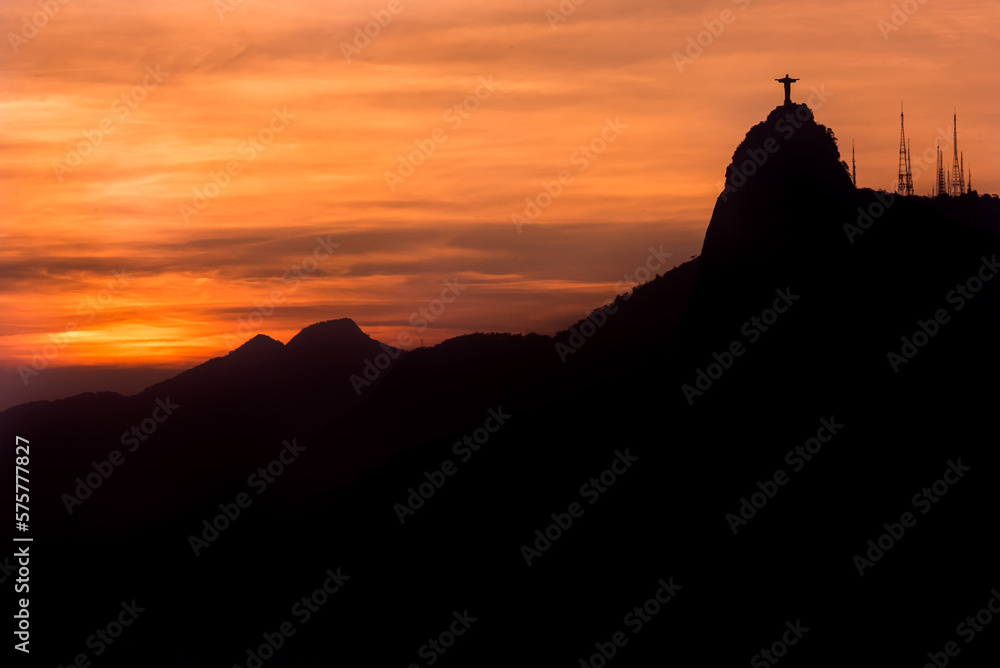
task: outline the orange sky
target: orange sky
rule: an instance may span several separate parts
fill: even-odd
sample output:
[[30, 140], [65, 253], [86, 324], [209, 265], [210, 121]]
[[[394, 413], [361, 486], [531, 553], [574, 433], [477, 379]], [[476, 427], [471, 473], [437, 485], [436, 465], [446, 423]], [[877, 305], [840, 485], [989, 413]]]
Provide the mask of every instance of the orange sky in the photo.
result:
[[[655, 248], [672, 254], [665, 269], [697, 253], [731, 154], [749, 127], [782, 101], [777, 76], [800, 77], [792, 99], [805, 103], [814, 89], [829, 93], [811, 102], [818, 120], [834, 129], [848, 160], [852, 138], [856, 141], [859, 185], [891, 189], [896, 181], [899, 102], [904, 99], [915, 164], [958, 108], [960, 145], [978, 191], [998, 192], [1000, 137], [996, 132], [1000, 7], [979, 2], [926, 0], [889, 32], [894, 3], [732, 0], [703, 2], [505, 0], [489, 2], [191, 0], [162, 2], [15, 0], [0, 5], [0, 115], [0, 269], [3, 273], [0, 408], [29, 395], [14, 368], [44, 356], [42, 373], [73, 365], [184, 367], [223, 353], [259, 331], [283, 341], [312, 322], [348, 316], [380, 341], [395, 342], [402, 331], [429, 344], [468, 331], [554, 332], [616, 294]], [[511, 220], [565, 171], [573, 180], [520, 233]], [[420, 333], [410, 317], [439, 299], [447, 278], [467, 287]], [[700, 35], [704, 52], [679, 66], [675, 56]], [[367, 44], [355, 37], [375, 13], [383, 21]], [[930, 192], [931, 173], [916, 178], [918, 194]], [[423, 163], [400, 173], [401, 154]]]

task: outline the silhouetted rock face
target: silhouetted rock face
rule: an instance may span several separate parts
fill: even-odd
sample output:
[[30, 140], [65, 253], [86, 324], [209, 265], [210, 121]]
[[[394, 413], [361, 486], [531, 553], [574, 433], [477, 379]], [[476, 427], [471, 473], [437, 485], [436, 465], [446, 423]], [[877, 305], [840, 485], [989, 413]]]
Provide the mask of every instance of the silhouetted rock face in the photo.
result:
[[306, 360], [313, 365], [318, 364], [355, 363], [357, 359], [362, 359], [382, 353], [387, 349], [392, 351], [395, 356], [399, 351], [388, 346], [383, 346], [361, 330], [349, 317], [317, 323], [306, 327], [293, 337], [284, 348], [293, 359]]
[[843, 240], [842, 225], [849, 215], [854, 188], [845, 165], [841, 161], [833, 131], [815, 122], [811, 110], [805, 105], [794, 104], [775, 108], [763, 122], [752, 127], [736, 151], [726, 173], [726, 187], [719, 197], [706, 235], [701, 259], [700, 278], [710, 278], [776, 262], [814, 261], [807, 254], [823, 250], [824, 244]]
[[726, 172], [726, 187], [718, 198], [704, 241], [697, 278], [692, 293], [685, 328], [689, 337], [700, 337], [699, 330], [731, 329], [733, 323], [724, 320], [726, 314], [733, 318], [747, 313], [748, 305], [764, 303], [778, 288], [805, 288], [804, 284], [827, 281], [830, 269], [848, 245], [843, 229], [856, 208], [858, 195], [839, 153], [833, 131], [816, 122], [808, 106], [793, 104], [776, 107], [764, 121], [752, 127], [736, 150]]
[[371, 341], [370, 337], [366, 334], [350, 318], [342, 318], [313, 324], [303, 329], [290, 340], [288, 344], [289, 349], [296, 350], [315, 347], [325, 347], [332, 344], [356, 344], [360, 341]]
[[244, 356], [261, 357], [275, 355], [280, 355], [284, 349], [284, 345], [280, 342], [267, 336], [262, 334], [258, 334], [231, 352], [226, 356]]

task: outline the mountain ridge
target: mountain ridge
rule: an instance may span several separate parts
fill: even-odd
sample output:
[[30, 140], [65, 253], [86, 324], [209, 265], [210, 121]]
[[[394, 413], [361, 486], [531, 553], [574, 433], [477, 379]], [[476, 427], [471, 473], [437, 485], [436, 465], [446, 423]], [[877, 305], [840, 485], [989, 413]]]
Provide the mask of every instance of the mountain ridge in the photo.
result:
[[[555, 335], [471, 334], [401, 354], [357, 394], [348, 382], [370, 351], [387, 351], [344, 317], [306, 327], [296, 352], [266, 336], [231, 358], [212, 358], [207, 385], [195, 374], [168, 388], [174, 411], [69, 518], [59, 497], [107, 460], [122, 430], [148, 419], [158, 393], [119, 400], [113, 413], [4, 412], [0, 448], [8, 455], [14, 431], [48, 445], [45, 471], [32, 490], [33, 516], [48, 544], [46, 578], [61, 598], [93, 601], [96, 612], [81, 622], [52, 596], [37, 607], [87, 632], [130, 591], [158, 614], [204, 632], [178, 634], [170, 623], [145, 625], [143, 641], [101, 659], [135, 666], [145, 647], [165, 647], [202, 665], [232, 665], [244, 647], [256, 647], [299, 593], [315, 590], [317, 575], [340, 564], [351, 578], [343, 593], [280, 652], [288, 666], [315, 665], [314, 656], [329, 656], [331, 636], [348, 638], [363, 665], [406, 665], [438, 623], [393, 622], [397, 605], [443, 621], [458, 609], [483, 619], [447, 658], [457, 665], [566, 664], [609, 648], [628, 610], [653, 610], [658, 583], [675, 579], [684, 589], [614, 656], [614, 665], [742, 665], [791, 618], [817, 629], [789, 653], [789, 665], [857, 664], [859, 655], [899, 664], [922, 662], [928, 637], [941, 637], [996, 580], [993, 538], [981, 522], [997, 512], [993, 443], [995, 394], [980, 381], [1000, 372], [1000, 281], [986, 280], [982, 260], [1000, 252], [996, 198], [905, 198], [845, 185], [833, 132], [807, 119], [785, 140], [772, 113], [749, 131], [726, 171], [731, 180], [762, 140], [785, 141], [745, 183], [717, 200], [701, 255], [626, 293]], [[908, 501], [959, 457], [973, 470], [902, 538], [886, 543]], [[959, 309], [946, 296], [972, 278], [981, 284]], [[857, 224], [859, 207], [875, 216], [860, 236], [844, 227]], [[872, 548], [882, 551], [860, 575], [854, 557]], [[259, 495], [255, 487], [272, 464], [278, 472]], [[302, 451], [292, 464], [281, 458], [288, 442]], [[79, 635], [68, 634], [58, 656], [69, 656]], [[906, 354], [902, 368], [891, 365], [888, 353]], [[206, 540], [200, 554], [191, 550], [192, 535]], [[233, 519], [239, 493], [251, 499]]]

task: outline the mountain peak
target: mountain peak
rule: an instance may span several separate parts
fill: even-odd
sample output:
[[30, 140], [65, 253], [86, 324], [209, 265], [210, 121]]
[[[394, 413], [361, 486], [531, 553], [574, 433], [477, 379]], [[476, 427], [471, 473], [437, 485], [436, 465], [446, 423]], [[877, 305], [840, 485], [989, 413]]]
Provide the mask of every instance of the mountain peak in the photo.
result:
[[747, 194], [778, 189], [787, 191], [805, 188], [815, 191], [815, 186], [826, 186], [840, 190], [851, 186], [846, 164], [841, 161], [836, 139], [832, 130], [816, 122], [813, 112], [807, 105], [791, 103], [774, 108], [764, 120], [751, 128], [736, 150], [726, 172], [726, 188], [720, 196], [723, 202]]
[[363, 339], [370, 339], [351, 318], [339, 318], [315, 323], [304, 328], [289, 341], [288, 346], [294, 349], [306, 344], [321, 342], [326, 345], [348, 341], [357, 341]]
[[703, 271], [713, 272], [719, 265], [750, 258], [755, 265], [768, 257], [794, 250], [800, 251], [820, 239], [842, 233], [840, 227], [846, 216], [845, 205], [851, 201], [854, 189], [846, 164], [842, 162], [833, 131], [816, 122], [812, 111], [807, 105], [790, 103], [773, 108], [765, 120], [751, 127], [735, 152], [726, 172], [726, 186], [717, 201], [703, 247]]
[[813, 112], [806, 104], [787, 103], [771, 110], [765, 120], [751, 127], [735, 151], [726, 171], [726, 186], [718, 197], [705, 237], [690, 309], [712, 319], [711, 310], [723, 311], [760, 300], [799, 271], [818, 271], [845, 243], [842, 226], [850, 217], [858, 192], [853, 185], [847, 166], [842, 160], [833, 131], [815, 120]]
[[237, 354], [260, 353], [281, 350], [285, 346], [280, 342], [263, 334], [257, 334], [234, 350], [229, 354]]
[[380, 352], [380, 344], [361, 330], [355, 322], [347, 317], [316, 323], [305, 327], [288, 342], [286, 349], [298, 358], [308, 358], [315, 362], [321, 360], [334, 361], [359, 357], [363, 358]]

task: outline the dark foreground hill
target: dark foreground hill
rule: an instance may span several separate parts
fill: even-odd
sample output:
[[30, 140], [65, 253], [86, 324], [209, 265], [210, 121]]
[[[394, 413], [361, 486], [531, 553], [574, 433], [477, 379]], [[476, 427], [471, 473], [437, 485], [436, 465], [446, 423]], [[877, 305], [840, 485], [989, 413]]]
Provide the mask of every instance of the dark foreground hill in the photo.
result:
[[[39, 654], [67, 666], [81, 653], [96, 665], [221, 666], [343, 665], [458, 666], [843, 665], [925, 665], [950, 647], [965, 665], [984, 665], [1000, 653], [1000, 630], [977, 616], [997, 594], [995, 413], [1000, 305], [996, 197], [906, 198], [852, 187], [833, 137], [802, 104], [776, 108], [736, 149], [700, 255], [553, 336], [476, 334], [405, 353], [375, 343], [346, 319], [313, 325], [284, 346], [265, 337], [133, 397], [100, 394], [22, 406], [0, 414], [5, 462], [16, 434], [32, 439], [35, 511], [32, 614]], [[116, 449], [125, 461], [69, 514], [63, 496]], [[122, 431], [143, 423], [166, 398], [178, 405], [133, 452], [121, 442]], [[114, 622], [132, 598], [144, 611], [115, 638], [90, 635]], [[368, 362], [381, 366], [357, 392]]]

